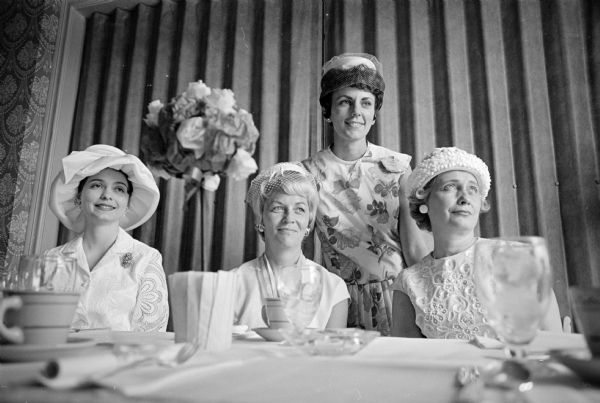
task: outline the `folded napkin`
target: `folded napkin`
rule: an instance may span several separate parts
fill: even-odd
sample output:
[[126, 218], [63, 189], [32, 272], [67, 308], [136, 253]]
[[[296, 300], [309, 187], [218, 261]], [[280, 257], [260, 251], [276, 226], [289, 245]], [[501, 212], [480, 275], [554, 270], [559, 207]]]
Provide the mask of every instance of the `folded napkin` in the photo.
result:
[[168, 346], [140, 346], [135, 350], [132, 345], [127, 351], [118, 349], [111, 351], [98, 352], [90, 355], [64, 358], [49, 361], [43, 369], [38, 380], [44, 385], [53, 389], [70, 389], [86, 385], [101, 383], [106, 378], [119, 374], [123, 370], [143, 365], [161, 364], [166, 365], [173, 363], [175, 358], [185, 343], [181, 343]]
[[169, 289], [175, 334], [175, 342], [181, 342], [186, 341], [199, 343], [201, 350], [217, 351], [231, 348], [233, 326], [234, 304], [235, 300], [237, 277], [236, 273], [225, 271], [217, 272], [179, 272], [169, 276]]

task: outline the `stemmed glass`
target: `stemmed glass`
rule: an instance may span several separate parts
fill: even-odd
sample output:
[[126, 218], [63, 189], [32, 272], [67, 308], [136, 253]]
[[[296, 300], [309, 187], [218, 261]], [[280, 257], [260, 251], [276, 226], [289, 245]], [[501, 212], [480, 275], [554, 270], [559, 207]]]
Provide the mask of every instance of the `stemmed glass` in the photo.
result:
[[299, 334], [310, 324], [319, 308], [323, 286], [321, 273], [317, 267], [313, 265], [296, 265], [284, 267], [278, 274], [277, 281], [279, 295], [283, 304], [284, 311], [286, 316], [292, 325], [294, 331]]
[[535, 337], [539, 326], [547, 311], [550, 303], [552, 278], [548, 252], [545, 240], [540, 237], [527, 236], [510, 238], [495, 239], [478, 242], [475, 247], [474, 256], [474, 277], [477, 295], [483, 306], [487, 311], [486, 317], [501, 341], [505, 344], [508, 355], [512, 358], [521, 359], [525, 358], [525, 348]]

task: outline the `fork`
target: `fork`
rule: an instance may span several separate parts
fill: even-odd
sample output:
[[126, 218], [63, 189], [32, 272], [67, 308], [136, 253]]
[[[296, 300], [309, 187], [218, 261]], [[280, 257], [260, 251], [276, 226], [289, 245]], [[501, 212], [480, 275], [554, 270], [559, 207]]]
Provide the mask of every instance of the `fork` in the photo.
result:
[[183, 344], [174, 357], [169, 357], [161, 356], [161, 354], [156, 355], [139, 359], [96, 375], [92, 376], [92, 380], [98, 380], [113, 376], [124, 371], [152, 363], [156, 363], [161, 366], [175, 367], [187, 361], [195, 354], [199, 347], [199, 343], [194, 340], [193, 342], [187, 342]]

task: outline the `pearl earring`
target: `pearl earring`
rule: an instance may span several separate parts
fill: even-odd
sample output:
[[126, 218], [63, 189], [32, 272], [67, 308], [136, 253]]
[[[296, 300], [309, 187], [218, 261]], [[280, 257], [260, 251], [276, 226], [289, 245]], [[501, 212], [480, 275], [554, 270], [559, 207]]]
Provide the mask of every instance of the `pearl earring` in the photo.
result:
[[419, 212], [423, 214], [427, 214], [428, 212], [428, 206], [424, 204], [423, 204], [419, 206]]

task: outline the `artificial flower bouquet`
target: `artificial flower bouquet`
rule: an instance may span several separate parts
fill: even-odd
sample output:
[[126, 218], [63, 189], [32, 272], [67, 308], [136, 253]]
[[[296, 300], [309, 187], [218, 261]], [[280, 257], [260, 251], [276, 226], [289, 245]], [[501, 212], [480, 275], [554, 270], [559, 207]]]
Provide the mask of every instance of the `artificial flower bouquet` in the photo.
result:
[[208, 190], [214, 191], [218, 188], [221, 174], [237, 180], [245, 179], [257, 170], [257, 165], [252, 156], [259, 133], [249, 112], [237, 106], [233, 92], [227, 89], [212, 89], [200, 81], [189, 83], [186, 90], [165, 105], [159, 100], [152, 101], [148, 106], [149, 112], [144, 120], [147, 127], [143, 132], [141, 146], [145, 161], [155, 175], [167, 179], [171, 177], [186, 178], [187, 200], [201, 186]]

